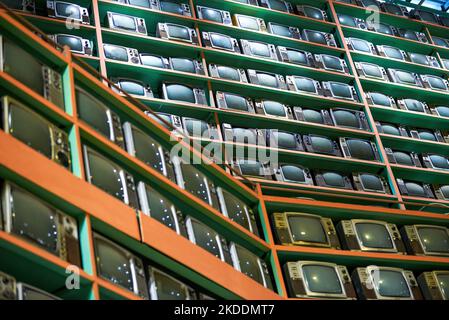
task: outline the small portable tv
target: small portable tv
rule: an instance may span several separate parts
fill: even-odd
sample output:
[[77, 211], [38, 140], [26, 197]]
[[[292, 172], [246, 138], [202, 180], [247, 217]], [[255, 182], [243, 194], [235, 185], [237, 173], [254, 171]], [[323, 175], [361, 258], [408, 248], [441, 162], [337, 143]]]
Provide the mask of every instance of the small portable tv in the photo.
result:
[[345, 14], [338, 14], [338, 19], [341, 25], [347, 26], [364, 30], [367, 30], [367, 26], [366, 22], [362, 19], [353, 17]]
[[368, 28], [373, 31], [379, 33], [392, 36], [396, 36], [398, 31], [397, 30], [396, 28], [388, 24], [379, 22], [378, 23], [370, 24], [368, 24]]
[[188, 236], [190, 241], [195, 244], [207, 251], [222, 261], [232, 265], [232, 260], [228, 245], [226, 240], [215, 231], [205, 224], [191, 217], [186, 217], [186, 225]]
[[379, 175], [368, 173], [353, 173], [352, 176], [355, 188], [359, 191], [379, 193], [382, 194], [391, 194], [391, 191], [387, 182], [385, 178]]
[[281, 117], [287, 119], [293, 119], [293, 115], [290, 107], [286, 105], [276, 101], [266, 100], [255, 101], [256, 108], [256, 112], [259, 114], [267, 115], [268, 116]]
[[126, 249], [120, 246], [108, 239], [96, 233], [93, 233], [93, 238], [96, 262], [98, 272], [100, 277], [133, 293], [146, 300], [149, 299], [147, 281], [145, 275], [145, 269], [141, 258], [138, 257]]
[[445, 200], [445, 201], [449, 200], [449, 184], [434, 184], [433, 187], [435, 194], [436, 198], [440, 200]]
[[304, 148], [300, 134], [289, 132], [281, 131], [274, 129], [269, 129], [264, 131], [266, 131], [266, 135], [267, 145], [271, 148], [279, 149], [283, 149], [295, 151], [304, 151]]
[[38, 197], [8, 181], [3, 181], [0, 186], [1, 188], [1, 207], [3, 231], [23, 239], [73, 265], [81, 267], [81, 258], [78, 231], [78, 225], [76, 219], [60, 211]]
[[255, 107], [253, 102], [250, 98], [246, 98], [242, 96], [236, 94], [217, 91], [216, 94], [216, 99], [218, 108], [225, 109], [230, 109], [247, 112], [251, 113], [255, 113]]
[[301, 33], [299, 29], [299, 28], [291, 26], [276, 23], [270, 22], [268, 24], [268, 32], [275, 35], [296, 39], [301, 39]]
[[250, 83], [258, 85], [263, 86], [280, 89], [283, 90], [287, 90], [287, 86], [285, 78], [282, 75], [278, 74], [261, 71], [257, 70], [249, 69], [247, 70], [249, 81]]
[[424, 65], [430, 66], [436, 68], [441, 68], [441, 67], [436, 57], [426, 55], [417, 53], [409, 53], [408, 55], [411, 62], [419, 64]]
[[299, 107], [294, 107], [293, 110], [296, 120], [301, 121], [313, 123], [329, 125], [329, 126], [333, 126], [334, 124], [329, 111], [325, 109], [319, 110], [312, 109]]
[[249, 277], [263, 286], [268, 289], [273, 290], [273, 286], [269, 270], [267, 264], [263, 260], [247, 249], [235, 243], [230, 243], [230, 251], [233, 263], [234, 268]]
[[18, 282], [15, 278], [8, 274], [0, 272], [0, 283], [2, 283], [2, 287], [0, 289], [0, 300], [16, 300], [31, 301], [36, 300], [40, 301], [47, 300], [61, 300], [60, 298], [53, 295], [43, 290], [22, 282]]
[[374, 44], [365, 40], [357, 38], [349, 37], [350, 38], [346, 38], [346, 42], [350, 50], [358, 52], [367, 53], [373, 55], [377, 55], [376, 46], [375, 48]]
[[196, 296], [195, 290], [190, 287], [172, 276], [153, 267], [148, 267], [149, 283], [149, 292], [151, 300], [195, 300]]
[[337, 228], [343, 248], [344, 250], [367, 252], [381, 252], [406, 254], [406, 249], [401, 237], [400, 232], [396, 225], [388, 222], [373, 220], [353, 219], [351, 220], [342, 220], [338, 223]]
[[241, 82], [248, 83], [247, 75], [245, 70], [240, 68], [234, 68], [232, 67], [213, 64], [209, 64], [209, 72], [211, 77], [218, 78], [235, 81]]
[[14, 10], [18, 10], [26, 12], [32, 14], [36, 14], [36, 5], [34, 0], [4, 0], [6, 1], [1, 2], [9, 8]]
[[337, 108], [333, 108], [335, 109], [330, 109], [330, 114], [333, 122], [335, 126], [369, 131], [370, 129], [365, 113], [362, 111], [357, 111], [349, 109]]
[[270, 9], [284, 12], [289, 13], [294, 13], [294, 9], [291, 3], [283, 0], [259, 0], [259, 4], [261, 7], [265, 7]]
[[425, 167], [432, 169], [441, 170], [449, 170], [449, 158], [445, 156], [431, 153], [426, 153], [422, 154], [422, 159]]
[[113, 162], [84, 144], [83, 148], [86, 174], [86, 180], [93, 185], [107, 193], [122, 201], [133, 208], [138, 208], [138, 203], [136, 187], [134, 181], [134, 177]]
[[312, 53], [306, 51], [280, 46], [278, 46], [277, 49], [278, 57], [280, 61], [295, 64], [307, 66], [312, 67], [314, 67], [314, 61]]
[[418, 74], [411, 72], [403, 70], [395, 69], [388, 69], [388, 74], [390, 78], [391, 81], [395, 83], [401, 84], [418, 87], [423, 87], [423, 85], [420, 78]]
[[187, 43], [194, 45], [199, 45], [198, 35], [195, 29], [187, 27], [182, 25], [169, 23], [158, 23], [157, 25], [156, 36], [162, 39]]
[[317, 95], [323, 95], [322, 87], [321, 86], [320, 82], [311, 78], [299, 76], [287, 76], [286, 79], [287, 85], [289, 89], [289, 90], [298, 92], [303, 93]]
[[197, 88], [193, 88], [189, 86], [183, 84], [169, 83], [163, 83], [162, 87], [163, 99], [168, 100], [178, 101], [202, 105], [207, 105], [206, 93], [205, 93], [204, 89]]
[[332, 155], [341, 157], [342, 154], [337, 143], [333, 140], [327, 137], [323, 136], [310, 134], [311, 135], [303, 135], [303, 142], [305, 147], [308, 152], [312, 152], [314, 153]]
[[218, 130], [217, 132], [216, 126], [206, 121], [188, 117], [183, 117], [182, 119], [184, 131], [187, 134], [192, 137], [196, 137], [202, 139], [215, 140], [219, 140]]
[[400, 60], [405, 61], [409, 59], [408, 55], [405, 51], [398, 48], [386, 45], [377, 45], [376, 47], [378, 52], [380, 56], [383, 56], [388, 58]]
[[172, 160], [175, 169], [176, 179], [178, 186], [185, 190], [214, 208], [219, 209], [218, 197], [214, 183], [194, 165], [185, 163], [183, 159], [177, 157], [173, 157]]
[[152, 9], [154, 9], [162, 11], [176, 14], [190, 17], [191, 16], [192, 16], [190, 8], [188, 1], [183, 2], [180, 0], [151, 0], [151, 5]]
[[354, 102], [358, 102], [359, 100], [355, 87], [345, 83], [329, 81], [330, 82], [322, 82], [323, 91], [325, 96], [334, 98], [338, 99], [349, 100]]
[[92, 56], [92, 44], [90, 40], [81, 38], [77, 36], [66, 34], [55, 34], [53, 35], [48, 35], [49, 38], [60, 45], [64, 46], [68, 46], [72, 52], [78, 54], [82, 54]]
[[319, 8], [307, 5], [297, 5], [296, 8], [297, 13], [301, 16], [303, 16], [314, 19], [324, 21], [328, 20], [328, 18], [327, 13], [323, 10], [319, 9]]
[[228, 123], [223, 123], [222, 126], [224, 139], [227, 141], [240, 144], [246, 144], [253, 145], [266, 146], [266, 142], [265, 137], [262, 130], [252, 128], [248, 128], [236, 127]]
[[232, 25], [232, 20], [230, 12], [213, 8], [201, 6], [197, 6], [198, 18], [204, 20], [211, 21], [219, 23], [226, 25]]
[[220, 204], [221, 211], [223, 215], [255, 234], [259, 236], [259, 232], [254, 211], [253, 211], [249, 205], [244, 202], [238, 197], [221, 187], [217, 187], [217, 192]]
[[406, 7], [392, 3], [382, 2], [381, 4], [380, 2], [380, 7], [384, 12], [399, 16], [407, 17], [408, 15], [408, 10]]
[[375, 123], [378, 131], [380, 133], [398, 136], [408, 137], [408, 133], [405, 127], [391, 123], [382, 122], [376, 121]]
[[417, 9], [414, 9], [410, 11], [410, 17], [411, 17], [418, 20], [427, 22], [439, 25], [440, 24], [439, 19], [437, 15], [431, 12]]
[[333, 34], [314, 30], [307, 29], [303, 29], [301, 34], [301, 38], [306, 41], [332, 47], [337, 47], [337, 42], [336, 44], [335, 38]]
[[332, 171], [316, 170], [315, 173], [315, 179], [316, 185], [323, 187], [349, 190], [353, 190], [353, 186], [350, 177], [344, 173]]
[[385, 82], [389, 82], [388, 76], [386, 70], [382, 67], [378, 65], [372, 63], [362, 62], [355, 62], [355, 66], [358, 74], [360, 77], [365, 78], [373, 79]]
[[168, 57], [169, 66], [172, 70], [203, 75], [205, 74], [204, 67], [201, 61], [193, 59], [186, 58], [170, 57], [169, 59]]
[[356, 138], [344, 138], [340, 137], [339, 142], [340, 140], [340, 145], [343, 152], [344, 158], [357, 159], [371, 161], [380, 161], [380, 157], [379, 152], [375, 143], [370, 141]]
[[233, 19], [234, 25], [240, 28], [245, 29], [262, 32], [267, 32], [267, 27], [264, 20], [260, 18], [251, 16], [238, 14], [234, 14]]
[[65, 109], [63, 90], [63, 81], [60, 73], [39, 61], [35, 57], [12, 41], [10, 39], [0, 35], [0, 71], [5, 72], [29, 88], [36, 92], [61, 109]]
[[231, 37], [224, 34], [217, 33], [213, 32], [202, 32], [202, 38], [204, 41], [204, 45], [211, 48], [216, 49], [228, 51], [236, 53], [242, 53], [237, 39]]
[[289, 183], [308, 185], [312, 185], [314, 184], [312, 176], [310, 170], [299, 165], [293, 164], [280, 164], [278, 168], [274, 171], [274, 177], [277, 181]]
[[396, 150], [392, 150], [391, 148], [385, 148], [385, 151], [388, 159], [390, 163], [395, 164], [418, 167], [422, 167], [421, 163], [418, 156], [415, 152], [408, 152]]
[[90, 20], [89, 15], [87, 8], [85, 8], [73, 3], [58, 1], [46, 0], [47, 16], [60, 19], [75, 21], [84, 24], [90, 24]]
[[415, 139], [425, 140], [430, 141], [446, 143], [446, 138], [442, 133], [440, 130], [434, 130], [419, 128], [409, 128], [410, 136]]
[[67, 133], [25, 105], [9, 96], [5, 96], [1, 98], [1, 105], [2, 117], [1, 126], [4, 131], [50, 159], [68, 169], [71, 169], [71, 154], [69, 141]]
[[107, 26], [112, 29], [116, 29], [122, 31], [141, 34], [143, 35], [147, 35], [147, 30], [145, 22], [143, 18], [111, 12], [107, 12]]
[[449, 85], [447, 80], [441, 77], [433, 75], [420, 75], [421, 81], [424, 87], [432, 90], [441, 91], [448, 91]]
[[270, 168], [268, 165], [257, 160], [249, 159], [235, 159], [232, 164], [234, 169], [239, 173], [244, 176], [251, 178], [255, 178], [268, 180], [272, 180], [272, 173]]
[[241, 39], [240, 42], [243, 54], [250, 56], [256, 57], [273, 60], [277, 61], [278, 59], [276, 51], [276, 47], [274, 45], [263, 42], [249, 40], [245, 40]]
[[408, 251], [410, 254], [422, 256], [422, 255], [439, 256], [449, 256], [449, 232], [448, 228], [442, 226], [428, 225], [408, 225], [401, 228], [402, 235]]
[[417, 279], [423, 295], [426, 300], [449, 300], [449, 271], [442, 271], [431, 271], [422, 273]]
[[126, 62], [129, 63], [137, 64], [141, 64], [141, 62], [138, 50], [133, 48], [129, 48], [121, 46], [109, 44], [105, 44], [103, 45], [104, 53], [106, 58], [109, 59]]
[[75, 91], [78, 115], [81, 120], [85, 122], [103, 135], [123, 149], [125, 148], [121, 121], [118, 115], [107, 107], [105, 104], [80, 87], [76, 87]]
[[397, 105], [398, 105], [400, 109], [411, 111], [424, 113], [429, 114], [431, 114], [430, 110], [426, 102], [421, 101], [414, 99], [406, 98], [408, 99], [398, 99], [397, 101]]
[[422, 300], [422, 296], [417, 282], [412, 271], [405, 270], [400, 268], [396, 268], [370, 265], [371, 266], [356, 268], [353, 272], [352, 277], [359, 299], [364, 300]]
[[397, 30], [399, 37], [405, 38], [406, 39], [424, 43], [428, 43], [429, 41], [426, 36], [425, 33], [399, 28]]
[[143, 82], [136, 80], [124, 78], [113, 78], [109, 79], [120, 89], [113, 87], [111, 88], [119, 93], [126, 92], [127, 94], [134, 95], [140, 97], [150, 98], [154, 98], [153, 92], [150, 86], [143, 83]]
[[402, 195], [407, 196], [413, 197], [417, 197], [433, 199], [435, 198], [435, 195], [434, 195], [430, 185], [425, 183], [414, 181], [402, 179], [397, 178], [397, 183], [400, 191]]
[[171, 67], [169, 61], [169, 59], [162, 56], [153, 54], [145, 53], [140, 53], [139, 55], [141, 64], [146, 66], [164, 69], [170, 69]]
[[316, 261], [298, 261], [296, 262], [287, 262], [283, 267], [286, 278], [287, 289], [290, 297], [299, 298], [341, 299], [345, 299], [356, 300], [356, 293], [354, 289], [350, 275], [346, 267], [332, 263]]
[[137, 190], [138, 192], [140, 207], [142, 211], [145, 215], [150, 216], [179, 234], [185, 234], [183, 217], [181, 211], [178, 210], [172, 202], [153, 188], [143, 182], [139, 182]]
[[297, 212], [277, 212], [272, 214], [272, 219], [275, 230], [276, 239], [279, 244], [284, 245], [304, 246], [330, 248], [337, 249], [341, 249], [340, 244], [336, 230], [331, 219], [312, 214]]
[[449, 106], [436, 106], [431, 109], [432, 114], [442, 117], [449, 117]]
[[339, 73], [349, 74], [349, 69], [345, 60], [338, 57], [332, 55], [322, 54], [315, 54], [314, 56], [315, 66], [318, 68], [323, 69], [328, 71], [341, 72]]
[[365, 95], [369, 105], [376, 106], [395, 108], [397, 107], [395, 99], [392, 97], [379, 92], [367, 92]]

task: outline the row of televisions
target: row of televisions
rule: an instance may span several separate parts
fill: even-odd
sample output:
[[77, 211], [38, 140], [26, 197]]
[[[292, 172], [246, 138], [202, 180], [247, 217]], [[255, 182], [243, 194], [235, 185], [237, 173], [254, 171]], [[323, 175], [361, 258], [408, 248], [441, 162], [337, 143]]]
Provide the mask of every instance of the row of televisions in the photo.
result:
[[[82, 262], [80, 250], [78, 227], [76, 219], [64, 213], [27, 191], [8, 181], [2, 181], [2, 229], [7, 232], [23, 238], [74, 265], [81, 266]], [[143, 197], [151, 201], [146, 203], [154, 217], [173, 229], [177, 230], [179, 234], [186, 237], [192, 242], [215, 256], [219, 259], [252, 278], [267, 288], [273, 288], [267, 265], [264, 261], [246, 249], [235, 243], [229, 242], [208, 226], [189, 216], [185, 216], [166, 198], [150, 187], [140, 184], [139, 188], [144, 193]], [[100, 275], [108, 280], [121, 286], [144, 298], [149, 298], [147, 286], [145, 266], [140, 258], [101, 236], [94, 234], [96, 260]], [[233, 203], [237, 216], [249, 215], [246, 209], [238, 203]], [[157, 293], [158, 286], [151, 284], [150, 297], [154, 299], [162, 298]], [[170, 294], [163, 291], [164, 287], [163, 278], [162, 283], [158, 283], [163, 297], [168, 298]]]

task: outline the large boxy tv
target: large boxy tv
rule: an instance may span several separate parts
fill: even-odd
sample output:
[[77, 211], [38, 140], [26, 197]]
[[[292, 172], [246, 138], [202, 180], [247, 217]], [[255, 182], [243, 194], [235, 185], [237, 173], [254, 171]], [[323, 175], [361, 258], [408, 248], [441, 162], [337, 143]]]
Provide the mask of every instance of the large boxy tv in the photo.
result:
[[351, 174], [352, 176], [355, 188], [359, 191], [379, 193], [382, 194], [391, 194], [391, 191], [387, 182], [385, 178], [379, 175], [368, 173], [359, 172]]
[[196, 9], [197, 7], [198, 18], [204, 20], [220, 23], [226, 25], [232, 25], [232, 20], [231, 15], [229, 11], [219, 10], [219, 9], [201, 6], [197, 6]]
[[343, 154], [345, 158], [356, 159], [371, 161], [380, 161], [380, 156], [379, 152], [375, 143], [368, 140], [361, 139], [355, 138], [340, 138], [340, 144]]
[[237, 39], [231, 37], [224, 34], [217, 33], [213, 32], [202, 32], [202, 37], [205, 46], [215, 49], [228, 51], [236, 53], [242, 53]]
[[412, 271], [397, 268], [369, 265], [371, 266], [356, 268], [353, 272], [352, 277], [359, 299], [366, 300], [421, 300], [422, 296], [417, 282]]
[[194, 45], [199, 45], [198, 35], [195, 29], [191, 28], [181, 25], [170, 23], [158, 23], [156, 31], [156, 36], [163, 39], [180, 42], [187, 43]]
[[111, 89], [121, 94], [126, 93], [130, 95], [134, 95], [141, 98], [154, 98], [153, 92], [150, 86], [140, 81], [132, 79], [124, 78], [117, 78], [113, 77], [115, 78], [110, 78], [111, 82], [113, 82], [120, 90], [114, 87]]
[[278, 181], [282, 182], [299, 184], [308, 185], [312, 185], [314, 184], [313, 180], [312, 175], [309, 169], [299, 165], [293, 164], [281, 164], [276, 169], [274, 173], [274, 178]]
[[259, 5], [273, 10], [280, 11], [288, 13], [293, 13], [294, 9], [291, 3], [283, 0], [259, 0]]
[[170, 275], [156, 268], [152, 267], [148, 267], [149, 283], [149, 291], [151, 300], [196, 300], [196, 295], [195, 290], [190, 287], [181, 281]]
[[[178, 0], [150, 0], [151, 2], [151, 8], [154, 9], [166, 12], [190, 17], [192, 15], [188, 1]], [[131, 1], [133, 0], [129, 0], [127, 1]]]
[[241, 39], [240, 42], [243, 54], [250, 56], [266, 59], [274, 60], [277, 61], [278, 59], [277, 55], [276, 48], [273, 44], [257, 41], [249, 40], [245, 40]]
[[32, 90], [44, 97], [58, 107], [64, 110], [65, 108], [63, 92], [63, 82], [61, 74], [40, 61], [34, 56], [6, 37], [0, 35], [0, 71], [5, 72]]
[[73, 53], [79, 54], [92, 55], [92, 43], [90, 40], [86, 39], [76, 36], [68, 34], [56, 34], [52, 35], [48, 35], [50, 39], [59, 44], [63, 46], [67, 45]]
[[277, 242], [283, 245], [306, 246], [339, 249], [341, 248], [337, 233], [332, 220], [318, 215], [299, 212], [277, 212], [272, 214], [272, 219], [275, 230], [275, 234]]
[[125, 47], [117, 45], [108, 44], [104, 44], [103, 47], [104, 53], [106, 58], [119, 61], [136, 64], [141, 64], [142, 62], [137, 49]]
[[205, 90], [200, 88], [194, 88], [183, 84], [177, 83], [163, 83], [162, 88], [163, 98], [166, 100], [171, 100], [175, 101], [186, 102], [194, 104], [207, 105], [207, 100]]
[[71, 155], [68, 134], [64, 131], [24, 104], [8, 96], [1, 97], [1, 126], [4, 131], [50, 159], [68, 169], [71, 167]]
[[449, 229], [443, 226], [429, 225], [409, 225], [403, 227], [401, 230], [403, 238], [409, 253], [414, 255], [445, 256], [449, 256]]
[[359, 219], [353, 219], [351, 220], [342, 220], [338, 223], [337, 228], [342, 243], [343, 249], [352, 251], [371, 252], [382, 252], [406, 254], [406, 250], [398, 227], [394, 224], [382, 221]]
[[317, 261], [298, 261], [296, 262], [287, 262], [283, 267], [285, 275], [287, 288], [290, 297], [297, 298], [341, 299], [356, 299], [356, 295], [349, 272], [345, 266], [339, 265], [332, 263]]
[[338, 145], [335, 141], [330, 138], [323, 136], [319, 135], [315, 135], [309, 134], [311, 135], [303, 135], [303, 139], [304, 145], [307, 151], [315, 153], [322, 154], [337, 156], [341, 157], [342, 154]]
[[74, 3], [59, 1], [55, 1], [47, 0], [46, 3], [47, 15], [50, 17], [76, 22], [84, 24], [90, 24], [90, 21], [88, 9], [80, 6]]
[[411, 180], [401, 179], [398, 178], [397, 181], [398, 186], [400, 191], [402, 195], [406, 196], [426, 198], [433, 199], [436, 197], [433, 193], [431, 186], [429, 184]]
[[417, 279], [423, 295], [426, 300], [449, 300], [449, 271], [441, 270], [431, 271], [422, 273]]
[[348, 128], [369, 131], [370, 129], [366, 115], [363, 111], [357, 111], [349, 109], [339, 108], [334, 108], [330, 110], [330, 114], [333, 122], [335, 126]]
[[0, 272], [0, 282], [2, 285], [0, 289], [0, 300], [40, 300], [38, 301], [47, 300], [61, 300], [60, 298], [53, 295], [43, 290], [22, 282], [17, 281], [14, 277], [6, 273]]
[[3, 227], [3, 231], [23, 239], [40, 248], [47, 251], [65, 261], [76, 266], [81, 266], [81, 259], [78, 229], [78, 225], [76, 219], [60, 211], [35, 195], [8, 181], [2, 181], [0, 186], [1, 188], [1, 202]]
[[136, 33], [144, 35], [147, 35], [147, 30], [145, 22], [145, 19], [138, 17], [117, 13], [111, 12], [107, 12], [106, 21], [109, 28], [118, 30], [126, 32]]

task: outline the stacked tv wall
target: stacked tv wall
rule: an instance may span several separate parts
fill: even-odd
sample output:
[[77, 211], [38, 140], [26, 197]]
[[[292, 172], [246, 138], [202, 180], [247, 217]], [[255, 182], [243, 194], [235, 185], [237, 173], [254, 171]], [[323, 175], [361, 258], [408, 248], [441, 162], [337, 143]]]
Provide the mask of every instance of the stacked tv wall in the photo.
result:
[[[12, 150], [10, 154], [2, 156], [2, 178], [13, 182], [76, 218], [78, 222], [82, 257], [81, 290], [58, 289], [64, 287], [66, 262], [2, 230], [1, 244], [9, 256], [0, 271], [9, 272], [18, 279], [65, 298], [88, 299], [122, 298], [139, 299], [136, 295], [103, 279], [98, 273], [92, 231], [102, 234], [129, 251], [146, 258], [159, 268], [187, 283], [200, 293], [216, 298], [277, 298], [294, 298], [288, 288], [289, 275], [282, 268], [287, 262], [310, 260], [346, 265], [349, 270], [368, 265], [399, 267], [414, 271], [416, 277], [424, 271], [448, 270], [449, 260], [443, 257], [371, 253], [306, 246], [281, 245], [272, 222], [274, 212], [301, 212], [330, 218], [336, 226], [340, 220], [369, 219], [394, 223], [399, 226], [418, 224], [449, 226], [445, 199], [429, 199], [401, 194], [397, 179], [410, 180], [431, 185], [445, 185], [448, 173], [441, 170], [407, 166], [391, 162], [387, 150], [448, 155], [447, 143], [396, 136], [379, 131], [380, 125], [385, 123], [417, 128], [441, 130], [443, 135], [449, 122], [443, 116], [372, 104], [366, 93], [381, 92], [398, 100], [412, 98], [425, 102], [432, 108], [444, 104], [449, 93], [376, 80], [358, 75], [357, 67], [360, 62], [374, 63], [388, 69], [398, 69], [447, 77], [449, 72], [443, 68], [449, 49], [434, 44], [431, 36], [444, 37], [448, 28], [384, 13], [379, 16], [389, 24], [422, 32], [431, 40], [427, 44], [343, 25], [337, 19], [338, 14], [364, 19], [368, 16], [364, 8], [350, 4], [322, 1], [291, 1], [296, 5], [312, 5], [326, 11], [329, 20], [323, 21], [231, 1], [189, 1], [192, 18], [114, 2], [116, 1], [73, 1], [90, 10], [90, 24], [67, 30], [65, 21], [21, 12], [17, 13], [48, 34], [69, 33], [93, 41], [93, 55], [73, 54], [111, 80], [128, 79], [141, 81], [150, 87], [154, 96], [138, 98], [143, 105], [138, 107], [122, 97], [114, 96], [96, 81], [96, 76], [72, 60], [68, 51], [64, 55], [41, 43], [32, 49], [22, 42], [26, 50], [39, 52], [47, 62], [62, 71], [66, 106], [65, 112], [17, 83], [4, 72], [1, 77], [2, 93], [18, 98], [67, 131], [71, 147], [73, 175], [9, 136], [2, 135], [2, 146]], [[375, 143], [380, 161], [323, 155], [305, 150], [279, 150], [279, 163], [305, 167], [313, 174], [331, 169], [351, 178], [352, 188], [335, 188], [316, 184], [301, 184], [271, 177], [247, 177], [252, 183], [238, 175], [208, 166], [202, 168], [208, 177], [244, 200], [256, 213], [259, 237], [193, 196], [133, 157], [78, 118], [75, 86], [86, 89], [120, 115], [123, 122], [128, 121], [138, 126], [165, 146], [170, 146], [167, 133], [144, 115], [144, 106], [154, 111], [203, 120], [218, 129], [218, 137], [223, 145], [234, 144], [224, 140], [223, 123], [238, 128], [276, 129], [302, 135], [321, 135], [338, 142], [340, 138], [357, 138]], [[128, 206], [87, 183], [83, 155], [83, 145], [90, 146], [154, 187], [158, 187], [183, 209], [195, 211], [195, 218], [205, 223], [229, 241], [245, 247], [267, 263], [274, 284], [274, 293], [169, 229], [161, 228], [158, 221]], [[296, 112], [290, 117], [275, 117], [265, 113], [248, 113], [218, 107], [217, 91], [237, 94], [254, 100], [275, 100], [287, 105], [316, 110], [342, 108], [365, 113], [370, 128], [349, 128], [298, 120]], [[240, 39], [259, 41], [309, 52], [314, 55], [328, 54], [345, 60], [349, 72], [340, 72], [249, 56], [206, 47], [201, 32], [216, 32]], [[360, 100], [353, 101], [261, 86], [211, 77], [211, 64], [315, 79], [320, 82], [335, 81], [353, 85]], [[334, 47], [197, 19], [196, 5], [257, 17], [265, 21], [322, 31], [333, 35], [338, 45]], [[107, 59], [103, 50], [105, 43], [137, 49], [139, 53], [195, 59], [204, 65], [204, 74], [196, 74]], [[405, 51], [434, 56], [442, 68], [437, 68], [359, 52], [352, 48], [348, 38], [360, 38], [377, 45], [392, 45]], [[180, 83], [204, 90], [207, 102], [203, 105], [163, 100], [163, 83]], [[162, 22], [187, 26], [197, 31], [202, 47], [156, 37], [156, 26]], [[107, 11], [131, 15], [145, 20], [148, 36], [108, 29]], [[382, 193], [358, 189], [352, 180], [355, 173], [365, 173], [383, 177], [390, 192]], [[38, 42], [6, 13], [1, 17], [8, 22], [5, 34], [19, 31]], [[40, 272], [30, 277], [25, 267], [13, 270], [22, 261], [29, 261]], [[43, 283], [41, 275], [54, 279], [54, 283]], [[38, 164], [43, 173], [33, 170]], [[185, 252], [193, 252], [193, 258]]]

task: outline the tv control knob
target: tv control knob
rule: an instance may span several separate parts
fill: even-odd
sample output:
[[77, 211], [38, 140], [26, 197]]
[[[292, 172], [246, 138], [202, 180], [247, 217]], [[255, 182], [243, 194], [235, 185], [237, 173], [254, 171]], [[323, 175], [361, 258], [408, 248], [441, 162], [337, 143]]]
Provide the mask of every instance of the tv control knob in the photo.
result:
[[413, 280], [411, 280], [410, 283], [412, 286], [416, 286], [416, 282]]
[[59, 151], [57, 153], [57, 158], [60, 164], [68, 168], [69, 166], [69, 159], [65, 152]]
[[348, 276], [344, 276], [343, 278], [345, 281], [349, 281], [349, 277]]

